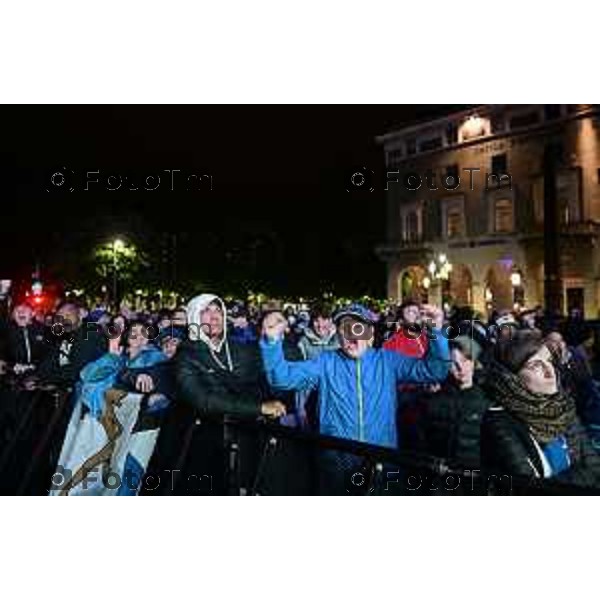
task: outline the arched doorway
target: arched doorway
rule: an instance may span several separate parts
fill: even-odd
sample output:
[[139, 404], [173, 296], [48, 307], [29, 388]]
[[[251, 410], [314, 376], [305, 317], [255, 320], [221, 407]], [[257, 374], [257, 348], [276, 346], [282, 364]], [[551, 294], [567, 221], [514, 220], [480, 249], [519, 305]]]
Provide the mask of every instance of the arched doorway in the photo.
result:
[[472, 289], [472, 275], [470, 270], [466, 265], [460, 264], [454, 264], [449, 279], [449, 287], [451, 298], [451, 303], [456, 306], [470, 306], [473, 304]]
[[420, 266], [410, 266], [401, 272], [398, 279], [398, 297], [402, 303], [407, 300], [415, 300], [419, 302], [428, 302], [428, 294], [423, 282], [427, 274], [424, 268]]
[[507, 309], [512, 310], [513, 306], [513, 288], [511, 280], [512, 265], [508, 265], [508, 261], [499, 261], [491, 266], [488, 270], [485, 280], [487, 297], [486, 300], [494, 309], [501, 310]]

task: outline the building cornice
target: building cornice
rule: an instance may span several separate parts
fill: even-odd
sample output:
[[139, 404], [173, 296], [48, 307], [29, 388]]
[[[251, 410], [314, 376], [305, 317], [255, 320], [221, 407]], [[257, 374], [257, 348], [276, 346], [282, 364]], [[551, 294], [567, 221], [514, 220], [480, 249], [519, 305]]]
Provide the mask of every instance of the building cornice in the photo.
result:
[[[551, 120], [543, 121], [538, 124], [506, 130], [447, 145], [434, 149], [403, 156], [397, 159], [398, 164], [403, 163], [446, 152], [510, 138], [515, 138], [539, 133], [546, 130], [550, 130], [567, 122], [590, 117], [600, 114], [600, 106], [592, 104], [592, 107], [581, 110], [572, 114], [568, 114]], [[483, 105], [467, 111], [462, 111], [450, 114], [444, 118], [440, 118], [376, 137], [376, 141], [381, 144], [386, 144], [392, 141], [405, 139], [409, 135], [413, 135], [418, 132], [425, 132], [436, 127], [475, 115], [482, 117], [489, 117], [492, 112], [501, 111], [506, 105]], [[520, 110], [524, 107], [537, 105], [519, 105]]]

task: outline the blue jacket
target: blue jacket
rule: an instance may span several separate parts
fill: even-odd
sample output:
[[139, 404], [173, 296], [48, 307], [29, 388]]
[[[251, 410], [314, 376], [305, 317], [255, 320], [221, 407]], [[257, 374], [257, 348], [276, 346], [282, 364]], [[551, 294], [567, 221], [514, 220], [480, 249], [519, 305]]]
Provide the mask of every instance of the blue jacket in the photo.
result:
[[119, 374], [126, 368], [132, 369], [150, 367], [166, 361], [167, 357], [163, 352], [152, 346], [148, 345], [133, 359], [129, 359], [126, 354], [118, 355], [107, 353], [94, 362], [90, 363], [83, 368], [80, 375], [80, 399], [97, 419], [101, 417], [104, 404], [104, 393], [117, 383]]
[[228, 335], [228, 339], [234, 342], [242, 344], [255, 344], [258, 339], [255, 328], [250, 324], [245, 327], [233, 327], [229, 330]]
[[397, 388], [399, 382], [429, 383], [442, 381], [447, 377], [450, 357], [447, 339], [438, 330], [434, 330], [427, 355], [421, 359], [408, 358], [390, 350], [380, 349], [368, 349], [360, 359], [349, 358], [340, 351], [325, 352], [310, 361], [288, 362], [284, 359], [281, 341], [260, 340], [260, 344], [264, 366], [269, 383], [276, 390], [296, 390], [319, 389], [319, 417], [320, 433], [394, 448], [398, 446], [396, 422]]

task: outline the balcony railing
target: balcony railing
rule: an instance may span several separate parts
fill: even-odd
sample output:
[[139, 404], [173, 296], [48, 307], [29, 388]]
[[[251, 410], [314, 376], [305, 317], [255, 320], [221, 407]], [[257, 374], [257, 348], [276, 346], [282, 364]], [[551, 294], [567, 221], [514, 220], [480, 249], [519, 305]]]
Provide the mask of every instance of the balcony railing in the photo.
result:
[[[561, 235], [589, 237], [594, 237], [600, 235], [600, 223], [589, 220], [585, 221], [581, 221], [568, 223], [561, 222], [559, 226], [559, 230]], [[537, 221], [530, 225], [526, 230], [522, 232], [522, 237], [538, 237], [544, 235], [544, 223]]]
[[420, 237], [407, 240], [399, 239], [394, 239], [388, 240], [377, 247], [376, 250], [377, 255], [383, 260], [387, 257], [391, 257], [401, 253], [427, 251], [429, 249], [430, 241], [426, 241], [424, 237]]

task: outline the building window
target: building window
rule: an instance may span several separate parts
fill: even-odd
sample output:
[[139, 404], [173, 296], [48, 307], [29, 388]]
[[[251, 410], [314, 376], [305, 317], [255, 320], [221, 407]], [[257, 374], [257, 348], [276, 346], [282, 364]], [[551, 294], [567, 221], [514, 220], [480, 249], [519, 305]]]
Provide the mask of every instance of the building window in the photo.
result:
[[418, 216], [416, 211], [412, 211], [407, 214], [405, 224], [405, 240], [412, 242], [419, 240], [419, 221]]
[[513, 207], [513, 203], [511, 199], [499, 199], [495, 201], [494, 208], [494, 231], [498, 233], [503, 233], [512, 232], [514, 228]]
[[419, 148], [420, 152], [425, 152], [435, 150], [441, 148], [443, 144], [442, 137], [436, 137], [429, 139], [425, 140], [420, 143]]
[[491, 118], [491, 131], [493, 134], [502, 132], [505, 128], [505, 120], [503, 114], [494, 114]]
[[402, 156], [402, 150], [400, 149], [395, 149], [395, 150], [388, 152], [387, 156], [388, 158], [388, 166], [392, 167], [396, 167], [400, 163]]
[[514, 129], [531, 126], [537, 124], [539, 121], [539, 115], [538, 111], [530, 111], [522, 114], [516, 115], [510, 119], [510, 128]]
[[442, 233], [443, 237], [448, 239], [465, 236], [466, 231], [465, 215], [464, 206], [464, 196], [453, 196], [443, 200], [441, 205], [442, 209]]
[[505, 153], [492, 156], [491, 169], [492, 174], [500, 175], [507, 174], [507, 155]]
[[557, 178], [557, 199], [560, 212], [561, 222], [565, 224], [579, 223], [582, 219], [580, 181], [580, 172], [578, 168], [568, 169], [558, 173]]
[[414, 242], [419, 241], [422, 237], [422, 223], [421, 214], [422, 208], [418, 205], [413, 204], [409, 205], [402, 205], [401, 210], [400, 217], [402, 229], [402, 240], [405, 242]]
[[458, 141], [458, 126], [454, 123], [449, 123], [446, 129], [446, 139], [448, 145], [456, 144]]
[[459, 206], [448, 207], [447, 214], [447, 219], [446, 237], [449, 238], [459, 237], [463, 235], [464, 231], [464, 215], [462, 210]]
[[546, 120], [553, 120], [561, 117], [561, 105], [557, 104], [551, 104], [549, 105], [544, 105], [544, 115]]
[[452, 189], [456, 188], [459, 184], [459, 169], [457, 164], [453, 164], [446, 167], [445, 178], [442, 184], [445, 188]]

